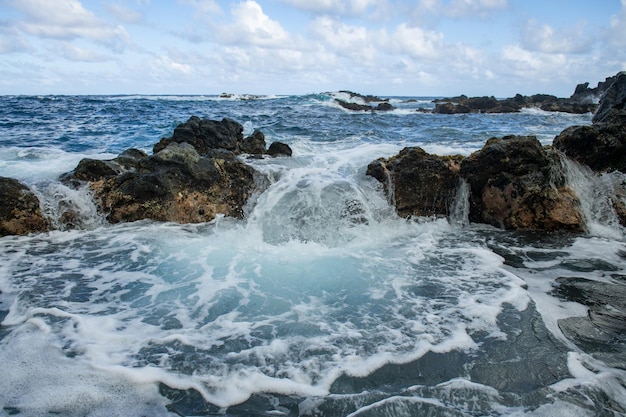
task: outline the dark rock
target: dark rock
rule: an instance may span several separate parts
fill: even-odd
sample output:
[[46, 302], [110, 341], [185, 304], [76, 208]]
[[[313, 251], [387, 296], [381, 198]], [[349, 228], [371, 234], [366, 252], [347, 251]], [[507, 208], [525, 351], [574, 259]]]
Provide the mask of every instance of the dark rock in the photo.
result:
[[601, 125], [596, 124], [589, 126], [573, 126], [566, 129], [562, 132], [554, 139], [553, 146], [557, 149], [561, 151], [570, 158], [588, 166], [593, 170], [599, 172], [606, 172], [616, 170], [626, 173], [626, 128], [616, 125]]
[[597, 111], [593, 118], [591, 126], [576, 126], [568, 128], [555, 138], [553, 145], [569, 157], [583, 164], [587, 165], [595, 171], [606, 172], [617, 170], [626, 173], [626, 72], [618, 73], [613, 82], [607, 89], [601, 100]]
[[622, 72], [617, 74], [615, 79], [602, 97], [598, 108], [593, 118], [592, 124], [613, 125], [626, 126], [626, 72]]
[[382, 183], [388, 193], [392, 193], [391, 200], [395, 202], [397, 213], [401, 216], [405, 217], [413, 215], [418, 216], [448, 215], [455, 196], [459, 180], [459, 169], [462, 156], [437, 156], [426, 153], [422, 148], [405, 148], [397, 155], [388, 159], [380, 159], [369, 164], [366, 174], [375, 178]]
[[266, 143], [264, 134], [260, 131], [256, 130], [252, 135], [243, 139], [242, 143], [240, 147], [241, 152], [245, 153], [254, 154], [262, 154], [266, 152]]
[[267, 152], [268, 155], [276, 157], [277, 156], [292, 156], [292, 149], [287, 144], [280, 142], [273, 142], [270, 146]]
[[107, 219], [112, 223], [133, 221], [143, 219], [184, 223], [208, 222], [214, 219], [218, 213], [234, 217], [243, 217], [243, 209], [248, 197], [255, 187], [253, 169], [238, 160], [232, 152], [211, 151], [206, 155], [200, 155], [191, 144], [175, 142], [153, 155], [140, 160], [136, 170], [126, 171], [115, 177], [109, 178], [102, 178], [90, 184], [96, 201], [101, 210], [107, 214]]
[[39, 200], [29, 188], [12, 178], [0, 177], [0, 236], [15, 235], [23, 235], [31, 233], [49, 231], [50, 224], [41, 211]]
[[541, 230], [551, 231], [560, 230], [583, 231], [584, 223], [579, 200], [571, 188], [566, 185], [565, 178], [558, 155], [549, 148], [543, 148], [534, 136], [509, 136], [501, 138], [491, 138], [483, 148], [462, 161], [460, 174], [470, 185], [470, 221], [490, 224], [508, 229]]
[[237, 151], [243, 139], [243, 126], [237, 122], [227, 118], [217, 121], [206, 119], [201, 119], [196, 116], [192, 116], [188, 121], [177, 126], [171, 138], [164, 138], [154, 146], [153, 153], [157, 153], [165, 148], [171, 143], [190, 143], [200, 155], [207, 154], [210, 149], [226, 149], [232, 151]]
[[[349, 91], [341, 91], [339, 93], [348, 94], [351, 100], [355, 98], [363, 103], [361, 103], [335, 98], [335, 102], [345, 109], [353, 111], [389, 111], [394, 109], [395, 107], [389, 103], [389, 99], [384, 99], [370, 95], [363, 95]], [[377, 103], [377, 106], [372, 106], [371, 103]]]
[[114, 162], [110, 161], [97, 160], [86, 158], [80, 161], [73, 174], [74, 178], [83, 181], [95, 181], [100, 179], [113, 177], [119, 174], [121, 170]]

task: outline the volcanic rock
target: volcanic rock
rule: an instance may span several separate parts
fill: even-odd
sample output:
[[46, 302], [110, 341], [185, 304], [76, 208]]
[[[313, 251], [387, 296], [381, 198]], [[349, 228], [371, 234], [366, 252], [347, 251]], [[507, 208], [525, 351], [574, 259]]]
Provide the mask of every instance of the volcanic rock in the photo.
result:
[[626, 172], [626, 72], [618, 73], [613, 83], [606, 91], [600, 102], [599, 106], [590, 126], [574, 126], [565, 130], [554, 139], [553, 146], [573, 159], [588, 166], [595, 171], [600, 172], [618, 171]]
[[404, 148], [399, 154], [388, 159], [381, 158], [369, 164], [366, 173], [382, 183], [395, 206], [398, 214], [403, 217], [414, 216], [427, 216], [448, 215], [455, 196], [459, 181], [459, 169], [462, 156], [440, 156], [429, 154], [419, 147]]
[[31, 233], [49, 231], [50, 224], [43, 214], [40, 207], [40, 202], [34, 193], [26, 186], [14, 178], [0, 177], [0, 236], [15, 235], [23, 235]]
[[136, 169], [123, 171], [115, 177], [103, 176], [90, 183], [97, 205], [111, 223], [135, 221], [145, 219], [183, 223], [194, 223], [211, 221], [219, 214], [241, 218], [243, 214], [243, 208], [249, 196], [255, 189], [254, 170], [249, 166], [238, 160], [234, 154], [228, 151], [212, 150], [206, 155], [200, 155], [191, 144], [173, 142], [159, 152], [139, 160]]
[[508, 229], [542, 230], [549, 231], [560, 230], [581, 231], [585, 228], [579, 200], [575, 193], [566, 183], [564, 171], [558, 154], [549, 148], [543, 148], [535, 136], [507, 136], [502, 138], [493, 138], [487, 141], [483, 148], [462, 161], [460, 174], [470, 186], [470, 221], [490, 224]]

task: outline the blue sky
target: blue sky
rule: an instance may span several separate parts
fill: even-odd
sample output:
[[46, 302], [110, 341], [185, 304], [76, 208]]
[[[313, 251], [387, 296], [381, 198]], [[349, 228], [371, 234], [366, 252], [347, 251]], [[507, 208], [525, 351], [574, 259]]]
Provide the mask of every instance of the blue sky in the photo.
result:
[[0, 0], [0, 94], [218, 94], [222, 92], [260, 94], [303, 94], [347, 89], [365, 94], [418, 96], [463, 94], [508, 97], [517, 94], [548, 93], [568, 97], [578, 83], [589, 81], [591, 86], [626, 68], [626, 0], [251, 0], [239, 1], [201, 0]]

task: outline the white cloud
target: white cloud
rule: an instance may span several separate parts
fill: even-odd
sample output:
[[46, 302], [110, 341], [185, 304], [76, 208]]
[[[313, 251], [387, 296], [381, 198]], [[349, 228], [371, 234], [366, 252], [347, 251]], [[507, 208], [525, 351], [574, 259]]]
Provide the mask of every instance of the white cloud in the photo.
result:
[[535, 20], [531, 19], [527, 23], [522, 32], [522, 43], [525, 48], [531, 50], [548, 53], [583, 53], [588, 52], [592, 49], [594, 42], [594, 37], [586, 33], [584, 29], [584, 25], [580, 25], [574, 28], [570, 28], [565, 31], [558, 32], [548, 24], [539, 25]]
[[395, 30], [391, 36], [387, 41], [386, 47], [390, 50], [400, 54], [406, 54], [414, 58], [421, 59], [433, 59], [439, 57], [443, 51], [444, 47], [443, 38], [443, 34], [425, 30], [419, 27], [411, 27], [402, 22]]
[[363, 62], [370, 62], [375, 58], [376, 52], [376, 43], [374, 39], [371, 39], [366, 28], [362, 26], [349, 25], [328, 17], [317, 17], [311, 24], [309, 29], [315, 38], [320, 41], [327, 51], [340, 57], [349, 57], [353, 59], [357, 59]]
[[101, 42], [113, 49], [121, 50], [128, 42], [130, 37], [122, 26], [111, 26], [101, 21], [91, 12], [84, 8], [78, 0], [11, 0], [13, 7], [23, 13], [27, 18], [17, 24], [18, 28], [28, 34], [44, 38], [65, 39], [85, 38]]
[[107, 61], [111, 59], [109, 56], [102, 54], [91, 49], [81, 48], [76, 46], [69, 43], [64, 42], [59, 44], [58, 48], [56, 48], [61, 56], [68, 60], [72, 61], [83, 62], [103, 62]]
[[0, 54], [6, 53], [19, 52], [27, 52], [33, 50], [32, 46], [24, 35], [14, 27], [0, 27]]
[[256, 2], [252, 0], [248, 0], [244, 2], [236, 4], [232, 9], [233, 23], [220, 27], [218, 41], [223, 41], [232, 44], [254, 45], [269, 48], [286, 48], [290, 41], [290, 37], [287, 31], [281, 25], [278, 21], [273, 20], [264, 13], [260, 5]]

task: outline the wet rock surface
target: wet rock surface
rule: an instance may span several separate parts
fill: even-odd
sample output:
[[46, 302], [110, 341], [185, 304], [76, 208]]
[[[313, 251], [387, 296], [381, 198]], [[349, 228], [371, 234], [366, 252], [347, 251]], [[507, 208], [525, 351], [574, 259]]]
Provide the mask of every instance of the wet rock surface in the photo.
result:
[[65, 175], [62, 181], [77, 186], [86, 182], [93, 192], [94, 199], [100, 211], [105, 214], [108, 221], [114, 223], [146, 219], [184, 223], [195, 223], [212, 221], [218, 214], [239, 218], [243, 217], [245, 204], [257, 187], [254, 169], [239, 159], [237, 155], [244, 154], [280, 156], [292, 155], [289, 145], [274, 142], [267, 151], [264, 133], [256, 131], [249, 137], [243, 138], [243, 127], [237, 122], [226, 118], [219, 121], [204, 119], [192, 116], [188, 121], [177, 126], [172, 137], [163, 139], [154, 146], [152, 156], [136, 149], [128, 149], [112, 160], [101, 160], [83, 159], [74, 171]]
[[370, 163], [367, 169], [367, 174], [375, 178], [382, 183], [395, 206], [399, 215], [405, 217], [413, 215], [420, 216], [448, 216], [456, 194], [459, 183], [459, 172], [462, 156], [439, 156], [426, 153], [422, 148], [405, 148], [397, 155], [387, 159], [382, 158]]
[[40, 209], [40, 203], [37, 197], [27, 186], [12, 178], [0, 177], [0, 236], [15, 235], [22, 235], [39, 232], [49, 231], [50, 225]]

